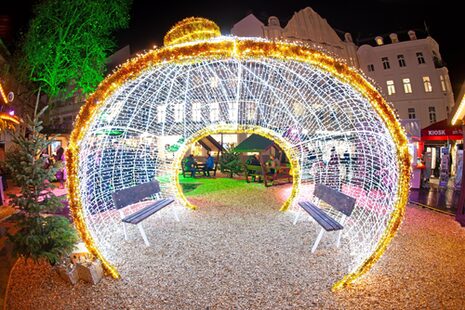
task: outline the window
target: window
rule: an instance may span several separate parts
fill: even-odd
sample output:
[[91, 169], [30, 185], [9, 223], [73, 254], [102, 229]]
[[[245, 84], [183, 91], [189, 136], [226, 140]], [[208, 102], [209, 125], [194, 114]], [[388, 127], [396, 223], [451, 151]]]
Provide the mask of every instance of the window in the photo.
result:
[[436, 114], [435, 107], [430, 107], [428, 108], [430, 123], [435, 123], [436, 121]]
[[425, 64], [425, 60], [422, 52], [417, 52], [416, 55], [417, 56], [418, 64]]
[[408, 108], [408, 118], [410, 119], [414, 119], [416, 118], [415, 109], [416, 108]]
[[374, 66], [373, 64], [370, 64], [366, 67], [368, 67], [368, 72], [372, 72], [375, 71]]
[[166, 113], [166, 105], [161, 105], [157, 107], [157, 122], [159, 123], [163, 123], [165, 121]]
[[182, 122], [183, 118], [183, 104], [179, 103], [175, 104], [174, 105], [174, 121], [177, 122]]
[[432, 86], [429, 76], [424, 76], [423, 79], [424, 86], [425, 92], [432, 92]]
[[442, 91], [445, 92], [447, 91], [447, 85], [445, 79], [443, 75], [440, 75], [440, 79], [441, 87]]
[[210, 118], [211, 122], [214, 122], [219, 120], [219, 106], [218, 102], [212, 102], [210, 105]]
[[404, 80], [403, 78], [404, 91], [407, 95], [407, 93], [412, 93], [412, 89], [411, 85], [410, 80], [409, 78], [405, 78]]
[[388, 57], [384, 57], [382, 58], [383, 68], [386, 69], [390, 69], [390, 65]]
[[399, 55], [398, 54], [397, 59], [398, 57], [399, 67], [406, 67], [406, 62], [404, 56], [405, 55]]
[[395, 88], [394, 82], [393, 80], [389, 80], [388, 79], [387, 84], [388, 95], [391, 95], [396, 93]]
[[194, 101], [192, 105], [192, 119], [194, 122], [198, 122], [201, 121], [201, 103], [198, 101]]

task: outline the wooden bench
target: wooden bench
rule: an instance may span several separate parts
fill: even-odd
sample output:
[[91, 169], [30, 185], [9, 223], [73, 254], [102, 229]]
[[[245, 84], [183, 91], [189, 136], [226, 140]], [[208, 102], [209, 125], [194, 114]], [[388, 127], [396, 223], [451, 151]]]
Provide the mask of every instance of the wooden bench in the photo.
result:
[[247, 164], [245, 168], [246, 168], [245, 171], [246, 182], [249, 183], [250, 183], [249, 178], [249, 176], [252, 177], [252, 181], [253, 181], [258, 177], [260, 181], [260, 179], [264, 179], [263, 170], [262, 166], [260, 165], [253, 165]]
[[[300, 207], [304, 210], [322, 227], [318, 235], [312, 248], [311, 252], [314, 253], [323, 235], [324, 231], [339, 231], [336, 246], [339, 247], [344, 223], [347, 217], [351, 215], [355, 205], [356, 201], [353, 197], [348, 196], [334, 189], [322, 184], [315, 184], [314, 196], [319, 200], [324, 202], [332, 207], [339, 212], [341, 216], [338, 221], [315, 204], [309, 201], [303, 201], [298, 203]], [[294, 221], [294, 225], [296, 224], [301, 212], [298, 212]]]
[[[159, 199], [160, 187], [158, 181], [155, 180], [150, 182], [141, 184], [114, 192], [112, 196], [115, 206], [118, 210], [122, 221], [125, 240], [128, 240], [126, 228], [125, 224], [133, 224], [137, 226], [141, 234], [146, 246], [150, 246], [141, 222], [170, 204], [175, 200], [171, 198], [167, 198]], [[158, 198], [155, 200], [151, 200], [147, 205], [128, 215], [125, 215], [124, 211], [131, 208], [126, 208], [132, 206], [145, 199], [154, 195]], [[178, 216], [174, 209], [173, 209], [176, 220], [179, 221]]]
[[[205, 170], [203, 169], [204, 165], [203, 163], [197, 165], [195, 169], [195, 174], [200, 173], [202, 176], [205, 171], [210, 177], [210, 171], [213, 171], [213, 176], [217, 177], [216, 176], [217, 166], [218, 165], [216, 161], [214, 163], [214, 168], [212, 169]], [[192, 174], [190, 170], [186, 170], [185, 164], [186, 160], [184, 158], [181, 165], [182, 173], [182, 174], [184, 178], [186, 177], [186, 173], [188, 174]]]
[[271, 186], [276, 184], [275, 182], [279, 180], [285, 179], [289, 183], [293, 182], [292, 181], [292, 177], [290, 174], [290, 167], [281, 166], [273, 172], [271, 172], [271, 168], [267, 167], [266, 166], [265, 182], [265, 186]]

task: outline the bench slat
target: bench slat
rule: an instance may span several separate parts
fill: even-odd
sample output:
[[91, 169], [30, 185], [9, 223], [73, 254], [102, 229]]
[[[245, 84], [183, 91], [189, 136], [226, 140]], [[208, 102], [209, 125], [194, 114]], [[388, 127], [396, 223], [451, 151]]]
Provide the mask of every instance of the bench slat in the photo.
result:
[[158, 181], [154, 180], [153, 181], [146, 183], [141, 184], [114, 192], [112, 195], [113, 200], [117, 209], [120, 209], [132, 204], [142, 201], [144, 199], [160, 192], [160, 187]]
[[163, 208], [174, 202], [174, 199], [170, 198], [167, 198], [156, 201], [155, 203], [145, 207], [138, 211], [122, 219], [123, 222], [133, 224], [137, 224]]
[[331, 217], [321, 209], [316, 206], [310, 202], [306, 201], [302, 202], [299, 202], [299, 205], [327, 231], [334, 231], [343, 229], [343, 226], [338, 222]]
[[355, 206], [356, 199], [338, 191], [338, 190], [329, 187], [323, 184], [315, 184], [314, 196], [315, 196], [327, 203], [333, 207], [347, 216], [350, 216]]

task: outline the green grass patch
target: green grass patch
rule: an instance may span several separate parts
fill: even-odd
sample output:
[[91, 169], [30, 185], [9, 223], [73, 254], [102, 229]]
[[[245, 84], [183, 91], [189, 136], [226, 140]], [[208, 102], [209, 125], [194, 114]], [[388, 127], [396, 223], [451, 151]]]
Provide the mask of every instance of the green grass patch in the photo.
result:
[[180, 176], [179, 180], [181, 185], [184, 184], [188, 185], [192, 184], [194, 187], [196, 183], [198, 186], [194, 188], [187, 186], [188, 190], [183, 193], [187, 196], [198, 196], [207, 195], [211, 193], [216, 193], [222, 191], [237, 190], [244, 187], [244, 191], [248, 191], [252, 189], [259, 191], [265, 191], [265, 186], [261, 183], [248, 183], [244, 180], [235, 179], [227, 178], [185, 178]]

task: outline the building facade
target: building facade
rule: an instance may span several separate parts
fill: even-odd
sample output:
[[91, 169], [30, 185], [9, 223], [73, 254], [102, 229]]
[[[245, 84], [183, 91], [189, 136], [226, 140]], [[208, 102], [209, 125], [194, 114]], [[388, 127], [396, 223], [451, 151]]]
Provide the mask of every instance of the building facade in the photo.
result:
[[441, 56], [438, 43], [429, 36], [418, 40], [415, 31], [409, 31], [407, 40], [400, 41], [397, 34], [393, 33], [386, 37], [379, 36], [372, 40], [373, 45], [365, 44], [359, 47], [354, 44], [350, 33], [345, 33], [343, 41], [327, 21], [309, 7], [295, 13], [283, 29], [277, 17], [273, 16], [269, 17], [267, 26], [252, 14], [247, 16], [232, 27], [231, 34], [238, 36], [262, 37], [273, 40], [277, 39], [303, 42], [315, 49], [323, 51], [344, 61], [351, 66], [362, 70], [367, 76], [393, 105], [401, 119], [419, 119], [421, 129], [447, 118], [454, 104], [454, 97], [447, 70]]
[[423, 39], [418, 39], [415, 31], [408, 31], [409, 40], [401, 41], [396, 33], [391, 33], [388, 38], [378, 36], [373, 40], [374, 46], [366, 44], [360, 46], [357, 52], [361, 70], [372, 79], [388, 100], [392, 103], [401, 119], [419, 119], [421, 129], [447, 118], [454, 104], [454, 97], [447, 70], [441, 56], [438, 43], [429, 36]]
[[279, 19], [275, 16], [269, 16], [267, 26], [252, 14], [250, 14], [233, 26], [230, 34], [241, 37], [260, 37], [272, 40], [281, 40], [303, 42], [312, 48], [323, 51], [345, 62], [354, 67], [359, 67], [357, 57], [357, 47], [353, 42], [352, 37], [350, 33], [345, 33], [344, 40], [341, 40], [337, 33], [328, 23], [328, 22], [312, 9], [307, 7], [295, 13], [284, 28], [282, 28]]

